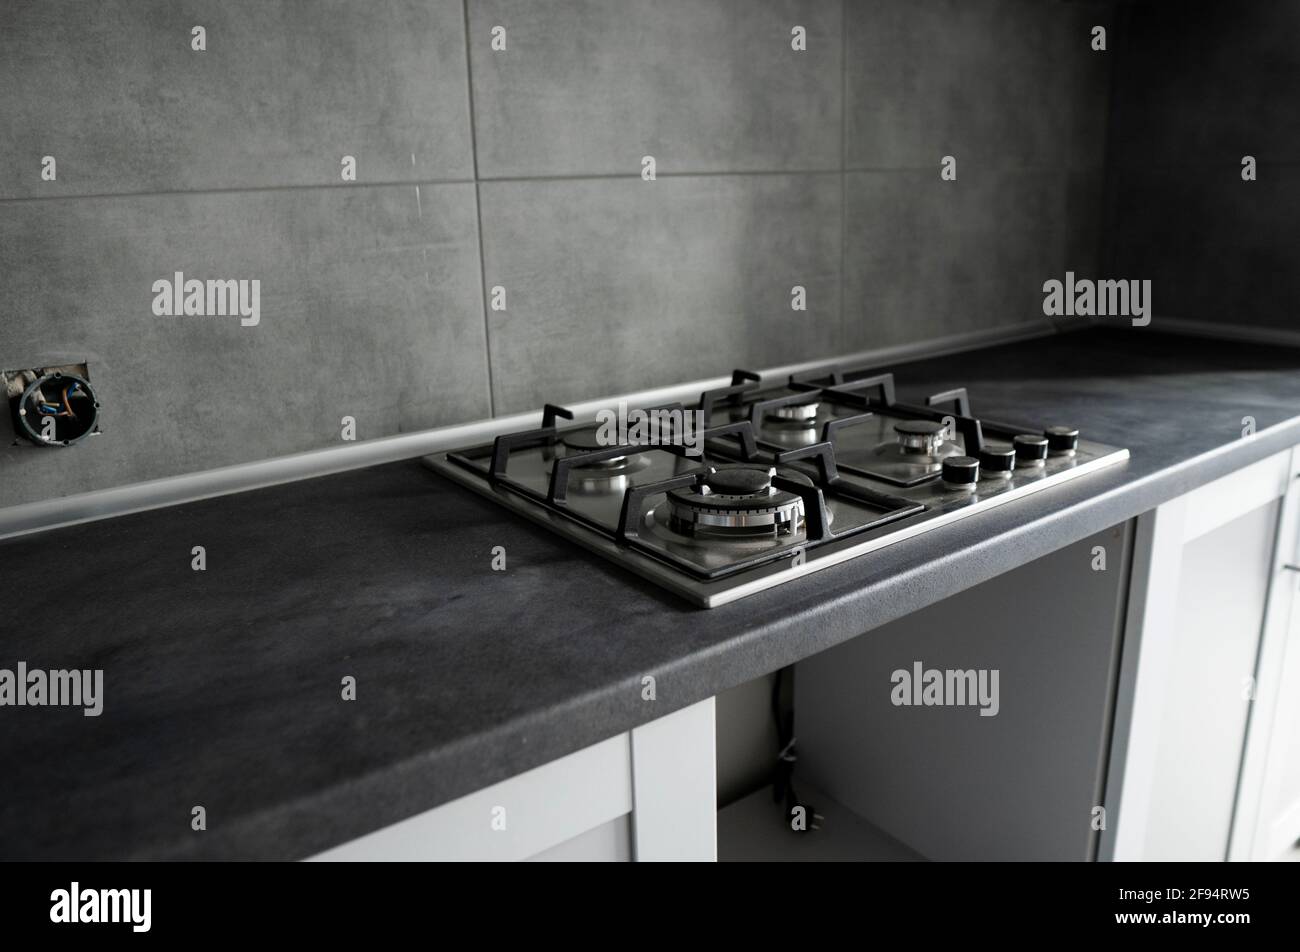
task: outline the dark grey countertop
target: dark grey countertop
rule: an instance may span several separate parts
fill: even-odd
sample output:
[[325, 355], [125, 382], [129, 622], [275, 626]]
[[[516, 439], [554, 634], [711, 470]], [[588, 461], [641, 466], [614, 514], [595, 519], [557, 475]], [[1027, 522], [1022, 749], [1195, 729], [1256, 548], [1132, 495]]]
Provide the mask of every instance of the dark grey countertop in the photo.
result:
[[[0, 667], [104, 668], [106, 706], [98, 719], [73, 708], [1, 708], [0, 859], [300, 858], [463, 795], [796, 661], [1121, 521], [1232, 470], [1300, 442], [1300, 350], [1131, 331], [1079, 332], [896, 367], [901, 396], [911, 399], [960, 384], [969, 387], [977, 415], [1079, 426], [1086, 438], [1130, 448], [1129, 462], [711, 611], [699, 610], [427, 471], [414, 460], [0, 541], [0, 568], [14, 621], [0, 633]], [[508, 571], [490, 571], [491, 549], [506, 547]], [[641, 700], [640, 678], [657, 678], [658, 700]], [[190, 570], [194, 545], [207, 548], [207, 571]], [[357, 700], [341, 701], [341, 678], [357, 678]], [[195, 804], [207, 810], [207, 831], [189, 829]], [[1254, 416], [1259, 434], [1242, 439], [1242, 417]]]

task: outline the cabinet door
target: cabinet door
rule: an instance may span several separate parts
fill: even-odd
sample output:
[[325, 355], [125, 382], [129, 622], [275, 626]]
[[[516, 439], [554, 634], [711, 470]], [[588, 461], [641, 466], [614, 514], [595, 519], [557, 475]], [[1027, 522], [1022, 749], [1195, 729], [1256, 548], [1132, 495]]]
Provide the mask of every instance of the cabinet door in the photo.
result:
[[1275, 551], [1279, 513], [1289, 480], [1291, 455], [1289, 451], [1258, 462], [1171, 501], [1139, 519], [1130, 612], [1126, 629], [1107, 802], [1110, 827], [1103, 839], [1102, 857], [1120, 860], [1225, 860], [1228, 856], [1244, 748]]
[[1144, 859], [1221, 861], [1225, 859], [1253, 685], [1254, 670], [1266, 598], [1278, 504], [1274, 500], [1186, 544], [1182, 553], [1174, 636], [1175, 646], [1169, 669], [1161, 741], [1156, 754], [1152, 813], [1148, 821]]
[[1270, 580], [1271, 585], [1255, 676], [1255, 688], [1230, 853], [1231, 860], [1276, 859], [1293, 851], [1300, 837], [1300, 599], [1296, 595], [1300, 582], [1300, 451], [1292, 451], [1287, 492], [1283, 504]]
[[1261, 791], [1257, 831], [1250, 846], [1251, 858], [1263, 860], [1295, 858], [1300, 846], [1300, 612], [1293, 598], [1288, 638], [1277, 684], [1276, 704], [1268, 744], [1268, 754]]

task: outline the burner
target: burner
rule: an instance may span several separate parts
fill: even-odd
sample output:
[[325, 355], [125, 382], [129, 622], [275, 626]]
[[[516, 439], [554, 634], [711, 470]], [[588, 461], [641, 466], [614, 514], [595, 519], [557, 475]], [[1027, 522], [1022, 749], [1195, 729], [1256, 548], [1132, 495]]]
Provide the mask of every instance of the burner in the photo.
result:
[[[624, 491], [627, 487], [626, 475], [642, 469], [648, 464], [640, 455], [634, 454], [604, 459], [576, 466], [571, 477], [571, 484], [580, 490], [601, 492]], [[605, 449], [610, 446], [599, 438], [599, 427], [592, 426], [578, 428], [561, 433], [556, 448], [556, 455], [566, 457], [579, 456]]]
[[963, 454], [963, 447], [956, 442], [945, 439], [946, 427], [942, 423], [930, 420], [904, 419], [893, 424], [895, 439], [881, 443], [872, 448], [858, 464], [868, 476], [888, 482], [896, 486], [910, 486], [937, 476], [944, 458]]
[[820, 406], [819, 401], [813, 400], [806, 403], [785, 404], [767, 410], [765, 416], [765, 422], [782, 426], [791, 426], [801, 428], [808, 428], [815, 427]]
[[895, 424], [894, 429], [897, 435], [898, 446], [905, 452], [928, 456], [936, 456], [943, 440], [945, 426], [939, 422], [923, 420], [904, 420]]
[[602, 442], [599, 437], [599, 429], [595, 427], [584, 427], [561, 433], [560, 442], [566, 447], [575, 452], [571, 455], [597, 451], [604, 448], [607, 444]]
[[731, 468], [715, 468], [704, 482], [705, 492], [730, 496], [753, 496], [760, 493], [767, 495], [771, 489], [772, 478], [775, 474], [775, 470], [771, 468], [739, 466]]
[[[586, 427], [562, 433], [559, 440], [568, 451], [562, 455], [569, 456], [582, 455], [608, 448], [611, 444], [602, 441], [599, 436], [599, 429], [595, 427]], [[619, 456], [584, 464], [578, 468], [584, 470], [617, 470], [626, 464], [628, 456]]]
[[[777, 473], [775, 467], [741, 464], [713, 466], [690, 488], [673, 490], [668, 493], [669, 522], [672, 529], [686, 535], [710, 534], [724, 536], [786, 535], [796, 531], [804, 516], [802, 500], [797, 494], [775, 487], [772, 482]], [[783, 477], [811, 485], [811, 480], [799, 473], [782, 473]]]

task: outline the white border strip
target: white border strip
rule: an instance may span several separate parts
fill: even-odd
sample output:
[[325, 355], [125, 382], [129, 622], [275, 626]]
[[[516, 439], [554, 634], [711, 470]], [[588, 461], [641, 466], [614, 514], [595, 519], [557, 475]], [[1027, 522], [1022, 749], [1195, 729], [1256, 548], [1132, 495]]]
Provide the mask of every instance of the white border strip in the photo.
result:
[[[536, 427], [541, 419], [540, 410], [475, 422], [430, 429], [94, 491], [0, 509], [0, 539], [321, 476], [424, 456], [438, 451], [486, 442], [501, 434]], [[931, 340], [763, 370], [764, 384], [797, 373], [850, 364], [883, 366], [1052, 335], [1057, 332], [1051, 323], [1036, 321]], [[697, 399], [702, 391], [730, 385], [730, 376], [715, 378], [568, 405], [579, 420], [593, 419], [597, 411], [624, 401], [630, 404], [652, 405]]]

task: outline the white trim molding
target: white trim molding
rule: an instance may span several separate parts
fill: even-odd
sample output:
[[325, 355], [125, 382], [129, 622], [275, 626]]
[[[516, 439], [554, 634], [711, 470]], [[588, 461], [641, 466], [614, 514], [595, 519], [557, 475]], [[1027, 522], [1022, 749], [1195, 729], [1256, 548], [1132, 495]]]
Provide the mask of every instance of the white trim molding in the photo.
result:
[[715, 862], [717, 858], [717, 820], [715, 722], [715, 699], [709, 698], [631, 731], [631, 764], [633, 795], [633, 851], [636, 861]]

